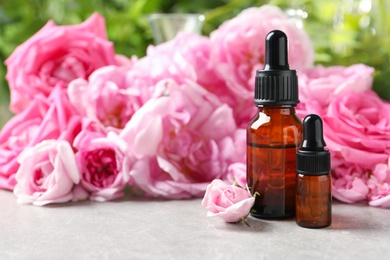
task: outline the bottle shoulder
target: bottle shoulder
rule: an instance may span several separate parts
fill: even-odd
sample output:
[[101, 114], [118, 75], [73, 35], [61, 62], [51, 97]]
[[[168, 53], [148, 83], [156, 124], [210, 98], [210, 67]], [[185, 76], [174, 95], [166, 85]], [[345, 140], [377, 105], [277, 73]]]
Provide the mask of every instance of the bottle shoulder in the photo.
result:
[[272, 112], [259, 110], [258, 114], [249, 122], [247, 129], [247, 139], [248, 143], [263, 145], [265, 145], [273, 143], [277, 143], [285, 145], [300, 145], [302, 141], [302, 132], [303, 127], [302, 122], [298, 116], [294, 113], [283, 111], [270, 111]]
[[280, 113], [279, 114], [269, 113], [265, 113], [261, 111], [256, 114], [248, 124], [248, 130], [250, 130], [254, 131], [260, 128], [268, 128], [280, 126], [280, 128], [292, 127], [296, 127], [301, 132], [303, 127], [301, 119], [299, 118], [297, 114], [293, 113], [284, 114]]

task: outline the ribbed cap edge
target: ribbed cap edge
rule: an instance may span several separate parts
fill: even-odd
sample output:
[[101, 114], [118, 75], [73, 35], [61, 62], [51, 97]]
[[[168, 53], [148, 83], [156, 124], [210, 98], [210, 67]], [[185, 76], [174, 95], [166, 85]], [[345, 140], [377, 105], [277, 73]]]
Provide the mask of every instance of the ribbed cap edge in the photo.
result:
[[310, 152], [306, 151], [298, 150], [296, 159], [296, 167], [297, 173], [307, 175], [321, 175], [328, 174], [331, 168], [330, 159], [330, 153], [326, 150], [317, 152], [311, 151]]
[[295, 70], [275, 71], [270, 71], [258, 70], [255, 81], [255, 86], [254, 103], [258, 105], [297, 105], [299, 102], [298, 83], [298, 79]]

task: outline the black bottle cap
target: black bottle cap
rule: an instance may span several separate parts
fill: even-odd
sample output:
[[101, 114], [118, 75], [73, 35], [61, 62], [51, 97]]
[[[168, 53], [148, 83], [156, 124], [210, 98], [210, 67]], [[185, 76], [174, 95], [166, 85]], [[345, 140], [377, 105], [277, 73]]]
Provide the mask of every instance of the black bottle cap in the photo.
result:
[[329, 151], [324, 149], [326, 144], [323, 138], [323, 125], [322, 120], [319, 116], [314, 114], [309, 114], [303, 121], [303, 141], [301, 149], [297, 151], [296, 164], [297, 173], [307, 175], [320, 175], [329, 174], [330, 170], [330, 155]]
[[265, 65], [263, 70], [258, 70], [256, 74], [255, 83], [255, 90], [254, 103], [258, 105], [291, 105], [295, 106], [299, 103], [298, 92], [298, 82], [296, 72], [295, 70], [290, 70], [288, 59], [288, 46], [287, 37], [285, 33], [279, 30], [275, 30], [268, 33], [265, 40], [266, 47], [265, 60]]

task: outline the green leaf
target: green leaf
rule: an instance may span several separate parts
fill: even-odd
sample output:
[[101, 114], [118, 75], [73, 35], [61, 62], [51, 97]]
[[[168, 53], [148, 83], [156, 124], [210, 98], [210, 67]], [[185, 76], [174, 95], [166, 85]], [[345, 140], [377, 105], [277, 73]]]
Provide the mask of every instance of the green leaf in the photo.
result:
[[388, 101], [390, 101], [390, 68], [387, 69], [382, 71], [376, 74], [374, 78], [373, 86], [373, 90], [378, 93], [379, 96]]

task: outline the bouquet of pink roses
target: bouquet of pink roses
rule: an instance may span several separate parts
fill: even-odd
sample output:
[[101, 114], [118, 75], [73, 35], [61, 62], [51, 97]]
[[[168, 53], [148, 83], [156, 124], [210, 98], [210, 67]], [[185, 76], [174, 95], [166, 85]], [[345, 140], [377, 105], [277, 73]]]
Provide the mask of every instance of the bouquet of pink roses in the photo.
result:
[[15, 114], [0, 132], [0, 188], [13, 190], [19, 202], [37, 205], [82, 200], [106, 201], [123, 197], [125, 187], [132, 187], [148, 196], [176, 199], [204, 196], [208, 183], [216, 179], [232, 182], [234, 177], [241, 186], [245, 186], [246, 125], [257, 111], [252, 101], [255, 71], [263, 67], [265, 46], [263, 40], [268, 32], [274, 29], [281, 29], [289, 36], [290, 66], [299, 71], [301, 104], [297, 107], [301, 117], [311, 112], [323, 116], [326, 142], [332, 153], [333, 194], [337, 199], [347, 202], [366, 200], [373, 206], [390, 207], [390, 105], [378, 97], [371, 89], [373, 69], [361, 64], [345, 67], [313, 67], [314, 53], [312, 43], [304, 30], [296, 27], [278, 7], [266, 6], [250, 8], [223, 24], [208, 37], [181, 33], [173, 40], [157, 46], [150, 46], [144, 58], [129, 58], [115, 54], [113, 44], [107, 40], [104, 18], [96, 13], [80, 25], [58, 26], [50, 21], [38, 32], [15, 50], [5, 62], [8, 68], [7, 78], [11, 94], [10, 108]]

